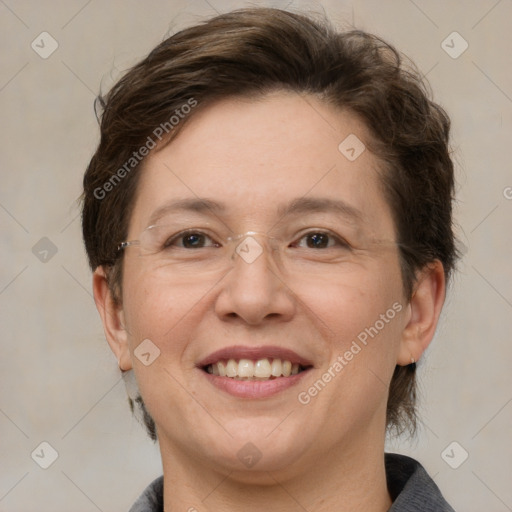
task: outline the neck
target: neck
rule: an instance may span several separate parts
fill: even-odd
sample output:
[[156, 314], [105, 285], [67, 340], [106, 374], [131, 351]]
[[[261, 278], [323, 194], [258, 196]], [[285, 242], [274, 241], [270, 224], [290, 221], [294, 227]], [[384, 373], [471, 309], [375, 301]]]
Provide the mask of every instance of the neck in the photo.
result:
[[392, 504], [387, 488], [384, 460], [384, 440], [372, 444], [366, 438], [364, 443], [352, 443], [316, 457], [312, 463], [273, 472], [256, 472], [255, 468], [243, 474], [235, 471], [223, 470], [217, 466], [210, 467], [175, 448], [160, 442], [164, 472], [164, 496], [165, 512], [177, 510], [196, 511], [240, 511], [254, 512], [267, 509], [278, 512], [295, 512], [299, 510], [314, 510], [318, 512], [386, 512]]

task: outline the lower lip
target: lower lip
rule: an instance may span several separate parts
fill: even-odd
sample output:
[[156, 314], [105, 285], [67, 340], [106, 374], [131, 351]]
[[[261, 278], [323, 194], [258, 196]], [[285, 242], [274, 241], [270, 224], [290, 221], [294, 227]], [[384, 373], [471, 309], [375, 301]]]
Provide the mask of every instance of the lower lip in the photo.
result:
[[219, 389], [235, 397], [252, 399], [265, 398], [275, 395], [297, 384], [309, 370], [309, 368], [297, 374], [286, 377], [281, 377], [265, 381], [249, 381], [237, 380], [226, 377], [216, 376], [201, 370], [205, 377], [215, 386]]

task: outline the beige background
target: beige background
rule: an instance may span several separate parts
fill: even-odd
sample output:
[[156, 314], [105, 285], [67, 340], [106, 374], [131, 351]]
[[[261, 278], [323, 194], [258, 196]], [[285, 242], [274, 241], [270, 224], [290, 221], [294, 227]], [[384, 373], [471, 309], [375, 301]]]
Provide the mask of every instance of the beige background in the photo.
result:
[[[0, 369], [0, 511], [126, 511], [145, 486], [161, 472], [158, 450], [131, 416], [116, 363], [107, 346], [91, 294], [91, 278], [82, 247], [79, 214], [75, 201], [80, 194], [82, 174], [99, 138], [92, 106], [100, 85], [106, 90], [122, 71], [142, 57], [168, 33], [216, 13], [244, 6], [250, 2], [214, 0], [180, 1], [45, 1], [1, 0], [0, 5], [0, 41], [1, 45], [0, 98], [2, 127], [0, 213], [1, 234], [0, 311], [2, 326]], [[430, 81], [437, 97], [452, 116], [454, 156], [457, 162], [459, 235], [468, 247], [433, 345], [420, 365], [423, 427], [415, 442], [393, 441], [389, 448], [419, 458], [456, 510], [468, 512], [503, 512], [512, 510], [512, 372], [512, 265], [512, 180], [510, 151], [512, 144], [512, 0], [436, 1], [326, 0], [320, 3], [293, 1], [287, 8], [322, 10], [337, 24], [350, 23], [383, 36], [414, 59]], [[441, 42], [456, 30], [470, 46], [458, 59], [448, 56]], [[58, 42], [58, 49], [45, 60], [30, 47], [33, 40], [41, 53], [51, 48], [49, 38], [42, 47], [40, 35], [45, 30]], [[46, 440], [59, 454], [48, 470], [36, 464], [50, 461], [50, 448], [38, 446]], [[285, 8], [287, 0], [255, 3]], [[449, 467], [461, 462], [464, 449], [470, 457], [456, 469]], [[463, 41], [447, 39], [456, 52]], [[459, 444], [448, 449], [449, 458], [440, 455], [454, 440]]]

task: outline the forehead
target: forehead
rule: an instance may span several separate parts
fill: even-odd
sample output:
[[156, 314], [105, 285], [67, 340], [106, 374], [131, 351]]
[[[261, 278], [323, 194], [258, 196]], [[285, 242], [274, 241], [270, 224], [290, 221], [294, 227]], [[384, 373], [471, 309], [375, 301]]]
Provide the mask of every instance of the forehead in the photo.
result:
[[[307, 198], [324, 199], [341, 202], [361, 214], [362, 220], [375, 228], [393, 233], [390, 211], [381, 191], [378, 160], [366, 149], [355, 158], [368, 136], [367, 128], [355, 115], [329, 106], [314, 97], [288, 92], [278, 92], [255, 99], [228, 98], [198, 110], [179, 134], [170, 144], [150, 154], [143, 166], [130, 226], [131, 233], [143, 229], [155, 218], [155, 212], [169, 203], [184, 202], [205, 198], [211, 199], [223, 205], [222, 215], [234, 217], [241, 222], [268, 223], [283, 213], [285, 206]], [[347, 154], [346, 142], [355, 149]]]

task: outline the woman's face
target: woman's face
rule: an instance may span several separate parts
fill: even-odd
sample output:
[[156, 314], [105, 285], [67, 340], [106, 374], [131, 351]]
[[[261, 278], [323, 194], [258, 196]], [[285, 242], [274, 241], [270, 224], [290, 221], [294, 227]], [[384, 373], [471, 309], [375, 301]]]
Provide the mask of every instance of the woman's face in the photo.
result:
[[[313, 97], [281, 92], [255, 100], [227, 99], [200, 110], [172, 143], [149, 156], [144, 166], [129, 229], [129, 240], [136, 239], [150, 224], [167, 225], [141, 238], [152, 243], [161, 236], [192, 228], [197, 233], [174, 239], [171, 245], [158, 254], [148, 253], [136, 246], [125, 248], [122, 317], [128, 334], [124, 368], [133, 367], [145, 405], [156, 423], [161, 449], [173, 457], [183, 456], [222, 471], [298, 471], [305, 465], [381, 445], [384, 434], [388, 386], [399, 356], [402, 332], [410, 314], [403, 293], [397, 248], [388, 242], [396, 239], [392, 217], [378, 181], [379, 161], [359, 144], [367, 138], [366, 128], [356, 117], [323, 104]], [[215, 373], [255, 374], [263, 377], [241, 380]], [[269, 378], [269, 373], [285, 374], [291, 362], [293, 375]], [[230, 252], [225, 249], [227, 237], [233, 237]], [[259, 234], [236, 237], [253, 230]]]

